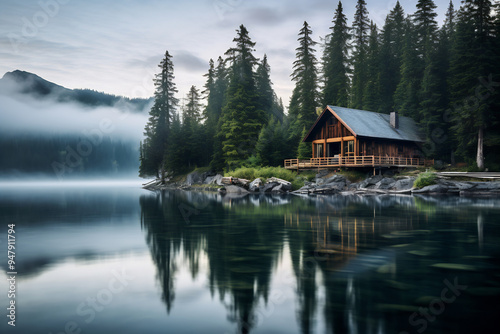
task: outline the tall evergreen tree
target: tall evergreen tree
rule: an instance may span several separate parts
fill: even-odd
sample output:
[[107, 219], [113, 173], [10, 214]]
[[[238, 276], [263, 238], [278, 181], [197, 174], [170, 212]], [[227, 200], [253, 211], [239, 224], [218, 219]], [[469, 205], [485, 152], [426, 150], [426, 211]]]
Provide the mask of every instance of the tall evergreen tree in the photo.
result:
[[427, 56], [420, 94], [420, 101], [421, 127], [426, 136], [427, 144], [425, 147], [427, 156], [432, 156], [436, 158], [447, 160], [451, 160], [453, 150], [450, 133], [450, 124], [447, 120], [446, 114], [449, 104], [449, 95], [448, 76], [450, 64], [450, 58], [452, 38], [454, 34], [454, 20], [455, 12], [451, 0], [450, 2], [445, 22], [438, 35], [438, 43], [433, 53]]
[[229, 49], [226, 53], [231, 63], [231, 69], [230, 84], [227, 93], [227, 102], [223, 109], [220, 130], [218, 135], [222, 140], [222, 148], [224, 160], [227, 167], [231, 168], [239, 165], [250, 156], [255, 153], [255, 146], [262, 126], [266, 123], [267, 119], [264, 111], [260, 109], [257, 91], [255, 84], [253, 70], [257, 63], [257, 59], [253, 55], [255, 43], [251, 41], [247, 30], [242, 24], [237, 31], [238, 36], [232, 41], [236, 43], [236, 47]]
[[426, 150], [427, 155], [446, 160], [451, 159], [452, 148], [450, 135], [449, 131], [450, 125], [446, 120], [445, 113], [449, 104], [449, 96], [448, 77], [450, 58], [450, 50], [452, 37], [454, 33], [454, 18], [455, 14], [452, 1], [450, 1], [444, 25], [439, 31], [435, 48], [430, 49], [424, 60], [425, 65], [420, 94], [420, 124], [422, 129], [426, 136], [427, 141]]
[[420, 73], [419, 61], [417, 53], [415, 36], [413, 23], [410, 18], [407, 18], [405, 22], [405, 34], [403, 52], [400, 72], [401, 74], [401, 79], [397, 86], [394, 96], [394, 109], [402, 115], [411, 117], [418, 122], [419, 119], [419, 105], [418, 96], [420, 85], [418, 78], [421, 74]]
[[225, 103], [228, 86], [228, 72], [223, 58], [219, 56], [214, 72], [214, 81], [213, 85], [208, 93], [207, 101], [207, 105], [205, 109], [206, 121], [205, 120], [206, 130], [206, 135], [208, 148], [207, 153], [211, 156], [210, 167], [216, 170], [222, 170], [224, 167], [224, 161], [222, 151], [222, 137], [218, 136], [219, 131], [222, 124], [221, 116], [222, 114], [222, 109]]
[[262, 128], [256, 145], [256, 152], [259, 164], [265, 166], [271, 166], [273, 165], [274, 147], [274, 129], [277, 125], [276, 118], [272, 117], [267, 125]]
[[212, 59], [209, 65], [209, 70], [205, 76], [207, 79], [206, 83], [204, 87], [205, 88], [204, 93], [206, 97], [207, 103], [203, 113], [210, 134], [214, 134], [216, 130], [219, 119], [221, 115], [225, 100], [225, 97], [228, 85], [227, 70], [225, 66], [225, 62], [222, 57], [218, 57], [216, 68]]
[[185, 146], [187, 143], [184, 135], [180, 118], [177, 112], [172, 116], [171, 123], [169, 134], [169, 144], [166, 149], [166, 157], [164, 164], [166, 169], [167, 169], [175, 174], [185, 169], [187, 156]]
[[418, 66], [422, 69], [417, 72], [423, 74], [416, 80], [419, 80], [419, 114], [418, 118], [421, 128], [426, 135], [428, 147], [426, 147], [427, 155], [431, 155], [435, 153], [435, 140], [432, 139], [432, 132], [439, 128], [441, 124], [440, 119], [439, 101], [443, 92], [440, 91], [437, 62], [437, 47], [438, 43], [437, 32], [437, 23], [435, 19], [437, 15], [435, 12], [436, 6], [432, 0], [419, 0], [417, 4], [417, 10], [414, 15], [414, 19], [416, 36], [416, 45], [418, 58]]
[[401, 65], [403, 52], [405, 31], [405, 23], [404, 10], [398, 1], [393, 9], [386, 18], [384, 26], [381, 35], [379, 75], [379, 88], [380, 106], [378, 111], [384, 113], [389, 113], [394, 107], [394, 96], [396, 89], [401, 77]]
[[204, 76], [206, 80], [202, 93], [204, 97], [207, 101], [207, 104], [203, 111], [203, 117], [207, 122], [209, 118], [213, 118], [212, 114], [216, 114], [213, 110], [213, 103], [212, 101], [214, 98], [213, 92], [215, 91], [215, 65], [213, 59], [209, 59], [209, 67], [208, 71]]
[[[493, 52], [495, 31], [493, 19], [491, 15], [492, 5], [491, 1], [485, 0], [465, 0], [459, 12], [451, 63], [451, 75], [450, 84], [452, 95], [451, 103], [454, 108], [456, 138], [458, 139], [458, 153], [467, 158], [476, 153], [476, 163], [479, 169], [484, 169], [484, 145], [485, 135], [498, 119], [494, 107], [497, 97], [494, 93], [495, 89], [488, 82], [493, 82], [498, 68], [497, 59]], [[487, 84], [481, 84], [478, 78]]]
[[438, 27], [436, 19], [437, 13], [435, 12], [436, 6], [433, 0], [419, 0], [416, 5], [417, 9], [413, 16], [417, 39], [416, 41], [417, 53], [422, 61], [422, 68], [425, 68], [427, 57], [435, 51], [436, 37]]
[[347, 23], [347, 19], [343, 11], [342, 4], [340, 0], [333, 20], [334, 26], [330, 28], [331, 32], [327, 39], [327, 43], [323, 57], [323, 72], [324, 84], [322, 100], [322, 105], [325, 106], [330, 104], [344, 107], [348, 107], [349, 93], [349, 61], [348, 57], [350, 33]]
[[312, 156], [312, 147], [310, 143], [304, 142], [301, 140], [307, 135], [307, 131], [305, 127], [302, 129], [301, 138], [297, 150], [297, 155], [298, 159], [310, 159]]
[[356, 11], [353, 22], [354, 36], [353, 72], [351, 95], [351, 107], [359, 109], [363, 107], [363, 95], [367, 81], [367, 51], [369, 40], [370, 22], [368, 16], [368, 11], [366, 7], [366, 0], [357, 0]]
[[318, 97], [317, 86], [318, 75], [317, 72], [317, 60], [314, 47], [317, 43], [311, 38], [312, 32], [307, 22], [304, 23], [299, 33], [299, 46], [296, 50], [296, 59], [293, 64], [293, 72], [291, 76], [292, 80], [296, 83], [295, 87], [293, 91], [289, 109], [290, 116], [293, 118], [293, 122], [297, 123], [300, 130], [303, 126], [310, 127], [316, 119], [317, 95]]
[[[208, 156], [206, 156], [205, 147], [204, 132], [200, 123], [201, 117], [201, 109], [202, 107], [200, 94], [198, 89], [193, 85], [188, 93], [186, 100], [187, 102], [183, 109], [182, 138], [184, 150], [185, 161], [185, 167], [190, 168], [195, 165], [201, 165], [207, 163]], [[175, 144], [182, 144], [180, 143], [172, 143]]]
[[380, 53], [379, 44], [379, 38], [377, 26], [371, 21], [369, 43], [367, 51], [366, 64], [367, 77], [366, 84], [364, 88], [363, 99], [363, 109], [373, 111], [378, 111], [380, 103], [379, 89], [380, 81], [379, 83], [380, 60], [379, 51]]
[[176, 86], [173, 80], [174, 78], [172, 57], [167, 50], [165, 56], [159, 65], [161, 72], [156, 75], [154, 80], [155, 88], [155, 102], [149, 114], [150, 116], [144, 132], [146, 138], [143, 144], [143, 158], [141, 162], [140, 175], [145, 176], [155, 175], [159, 177], [159, 170], [163, 181], [165, 175], [165, 166], [164, 168], [165, 155], [168, 145], [168, 137], [170, 128], [170, 124], [172, 117], [176, 111], [178, 100], [174, 95], [177, 91]]
[[446, 35], [450, 41], [455, 31], [456, 15], [456, 13], [453, 2], [454, 1], [450, 0], [446, 15], [445, 23], [442, 29], [446, 34]]
[[[273, 117], [273, 112], [276, 112], [273, 107], [274, 97], [274, 92], [272, 88], [272, 83], [270, 77], [270, 67], [267, 59], [267, 55], [264, 55], [263, 59], [258, 65], [256, 73], [256, 88], [258, 93], [259, 99], [260, 107], [269, 117]], [[278, 117], [280, 115], [274, 115], [274, 117]]]

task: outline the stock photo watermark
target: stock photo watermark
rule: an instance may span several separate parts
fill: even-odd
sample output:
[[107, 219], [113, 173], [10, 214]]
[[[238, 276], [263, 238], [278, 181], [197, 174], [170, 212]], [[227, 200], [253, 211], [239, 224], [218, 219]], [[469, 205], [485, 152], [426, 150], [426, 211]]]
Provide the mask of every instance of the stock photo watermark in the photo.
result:
[[9, 271], [7, 273], [8, 290], [7, 295], [9, 301], [7, 311], [8, 325], [15, 327], [16, 325], [16, 277], [17, 273], [16, 268], [16, 250], [15, 224], [7, 224], [7, 254], [8, 256], [7, 267]]
[[[415, 327], [417, 333], [422, 333], [426, 331], [430, 322], [434, 322], [438, 316], [444, 313], [447, 305], [455, 302], [456, 300], [468, 286], [459, 284], [457, 276], [455, 277], [452, 283], [447, 279], [442, 280], [445, 286], [441, 291], [440, 298], [433, 299], [429, 304], [427, 308], [419, 307], [418, 311], [411, 314], [408, 319], [409, 324], [413, 327]], [[407, 331], [402, 331], [398, 334], [411, 334]]]
[[115, 296], [123, 291], [135, 277], [128, 275], [123, 268], [121, 272], [114, 270], [111, 271], [113, 277], [109, 280], [106, 288], [100, 289], [93, 297], [88, 297], [76, 306], [75, 314], [80, 317], [79, 320], [70, 320], [65, 323], [63, 330], [55, 332], [50, 332], [47, 334], [78, 334], [82, 333], [82, 325], [89, 324], [95, 320], [98, 313], [103, 311], [107, 305], [111, 304]]
[[9, 40], [12, 48], [15, 53], [19, 53], [21, 46], [26, 44], [38, 35], [40, 30], [47, 26], [53, 18], [59, 14], [61, 6], [67, 4], [72, 0], [41, 0], [37, 2], [39, 8], [29, 17], [24, 16], [20, 19], [21, 23], [17, 32], [11, 32], [7, 34]]
[[213, 7], [220, 20], [224, 20], [227, 14], [234, 12], [243, 2], [243, 0], [215, 0], [213, 3]]
[[[76, 147], [66, 146], [65, 151], [65, 156], [59, 160], [56, 160], [51, 163], [52, 170], [59, 180], [62, 180], [65, 175], [70, 174], [82, 167], [85, 158], [91, 155], [94, 151], [104, 140], [106, 135], [111, 135], [116, 129], [116, 125], [128, 118], [130, 114], [129, 112], [121, 111], [113, 107], [111, 110], [115, 113], [113, 118], [105, 117], [100, 120], [97, 126], [89, 130], [86, 129], [82, 131], [83, 136], [76, 145]], [[152, 81], [154, 77], [154, 71], [150, 68], [145, 68], [145, 75], [141, 83], [135, 86], [131, 89], [132, 96], [139, 96], [146, 97], [149, 90], [148, 83]]]
[[[99, 121], [99, 125], [95, 128], [91, 130], [83, 130], [84, 139], [80, 139], [75, 148], [66, 145], [66, 153], [64, 158], [60, 161], [53, 161], [51, 164], [53, 170], [59, 180], [61, 180], [66, 173], [71, 173], [81, 167], [83, 163], [83, 159], [91, 155], [95, 147], [99, 146], [103, 141], [105, 135], [110, 134], [115, 130], [115, 126], [112, 120], [108, 118], [104, 118]], [[124, 113], [120, 118], [122, 120], [128, 116]]]

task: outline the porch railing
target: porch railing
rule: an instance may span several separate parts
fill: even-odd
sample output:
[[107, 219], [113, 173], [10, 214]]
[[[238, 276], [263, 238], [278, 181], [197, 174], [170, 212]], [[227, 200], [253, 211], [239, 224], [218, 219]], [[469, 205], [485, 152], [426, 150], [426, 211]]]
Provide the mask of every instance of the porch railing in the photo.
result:
[[434, 160], [428, 160], [417, 158], [394, 157], [380, 156], [344, 156], [342, 157], [335, 157], [313, 158], [305, 160], [293, 159], [287, 159], [284, 163], [286, 169], [293, 169], [325, 167], [350, 167], [389, 166], [412, 167], [417, 167], [430, 166], [434, 164]]

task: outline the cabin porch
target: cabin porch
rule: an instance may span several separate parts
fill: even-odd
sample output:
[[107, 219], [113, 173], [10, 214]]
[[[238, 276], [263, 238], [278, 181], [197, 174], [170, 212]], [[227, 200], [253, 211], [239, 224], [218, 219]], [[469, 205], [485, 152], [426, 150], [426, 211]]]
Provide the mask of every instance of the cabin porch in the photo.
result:
[[417, 158], [396, 157], [382, 156], [337, 156], [335, 157], [322, 157], [303, 160], [295, 159], [289, 159], [285, 160], [284, 165], [286, 169], [302, 169], [325, 168], [354, 167], [422, 167], [434, 165], [434, 160], [429, 160]]

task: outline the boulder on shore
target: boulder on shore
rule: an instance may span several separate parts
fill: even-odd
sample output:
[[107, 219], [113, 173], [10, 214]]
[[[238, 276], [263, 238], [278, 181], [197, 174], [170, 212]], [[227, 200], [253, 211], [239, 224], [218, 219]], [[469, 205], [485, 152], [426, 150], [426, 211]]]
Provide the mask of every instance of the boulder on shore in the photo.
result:
[[381, 175], [374, 175], [364, 180], [359, 183], [359, 188], [368, 188], [366, 189], [374, 188], [377, 183], [381, 181], [384, 177]]
[[261, 179], [260, 178], [256, 178], [256, 179], [252, 181], [249, 185], [249, 191], [253, 192], [257, 192], [262, 185], [263, 183]]
[[399, 191], [408, 190], [412, 189], [415, 178], [411, 177], [410, 178], [406, 178], [397, 180], [393, 185], [391, 189], [391, 190], [395, 191]]
[[194, 184], [200, 184], [205, 180], [202, 178], [202, 174], [199, 173], [195, 171], [187, 175], [186, 180], [186, 184], [190, 186]]
[[277, 182], [269, 182], [271, 183], [267, 183], [262, 187], [261, 187], [260, 191], [265, 193], [266, 192], [271, 192], [273, 189], [274, 188], [280, 184]]
[[214, 176], [207, 177], [204, 182], [205, 184], [209, 184], [222, 185], [222, 180], [223, 176], [219, 174], [218, 174]]
[[249, 193], [248, 190], [244, 189], [244, 188], [233, 185], [229, 185], [225, 186], [225, 193], [228, 194], [247, 194]]
[[385, 177], [375, 184], [373, 188], [376, 189], [384, 190], [388, 190], [392, 188], [396, 182], [396, 180], [392, 178], [386, 177]]

